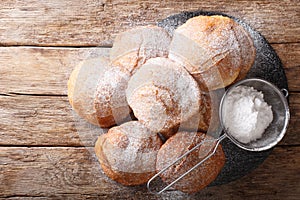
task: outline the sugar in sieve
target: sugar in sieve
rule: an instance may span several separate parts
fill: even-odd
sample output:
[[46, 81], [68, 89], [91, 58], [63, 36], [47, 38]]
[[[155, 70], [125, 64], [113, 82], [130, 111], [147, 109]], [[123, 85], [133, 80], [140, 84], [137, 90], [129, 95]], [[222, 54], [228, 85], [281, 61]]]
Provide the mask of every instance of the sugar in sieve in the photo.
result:
[[[164, 168], [156, 174], [148, 181], [147, 186], [148, 189], [151, 193], [160, 194], [168, 189], [192, 171], [199, 166], [208, 159], [216, 152], [217, 148], [221, 141], [227, 137], [236, 145], [240, 148], [250, 151], [263, 151], [271, 148], [275, 146], [283, 137], [287, 129], [288, 124], [290, 117], [289, 109], [287, 101], [288, 93], [287, 89], [279, 89], [274, 85], [266, 80], [255, 78], [245, 79], [236, 83], [230, 87], [228, 89], [224, 94], [221, 100], [219, 108], [219, 115], [221, 127], [219, 131], [223, 132], [223, 134], [216, 134], [220, 136], [216, 139], [204, 140], [178, 158], [170, 164]], [[235, 88], [241, 85], [251, 87], [263, 93], [265, 102], [271, 106], [273, 114], [273, 120], [269, 126], [265, 130], [261, 138], [255, 140], [248, 143], [243, 143], [239, 141], [231, 135], [229, 131], [224, 128], [224, 108], [226, 105], [226, 96]], [[204, 143], [211, 142], [213, 146], [210, 151], [205, 158], [195, 165], [172, 182], [168, 185], [159, 191], [152, 191], [150, 185], [151, 187], [151, 182], [168, 169], [179, 161], [198, 148]]]

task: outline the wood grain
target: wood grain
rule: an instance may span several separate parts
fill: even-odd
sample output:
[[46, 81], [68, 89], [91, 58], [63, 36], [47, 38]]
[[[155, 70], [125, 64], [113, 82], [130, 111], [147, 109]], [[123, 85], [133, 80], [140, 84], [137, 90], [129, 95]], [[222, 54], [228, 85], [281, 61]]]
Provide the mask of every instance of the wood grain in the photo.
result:
[[[75, 66], [86, 59], [93, 58], [99, 56], [107, 56], [109, 52], [110, 48], [49, 48], [41, 47], [37, 48], [27, 47], [2, 47], [0, 50], [0, 72], [1, 76], [0, 83], [0, 103], [1, 107], [0, 118], [0, 145], [54, 146], [93, 146], [96, 136], [102, 131], [82, 121], [71, 109], [66, 96], [67, 92], [67, 83], [68, 77], [74, 67]], [[274, 44], [273, 46], [278, 53], [285, 67], [289, 84], [290, 91], [300, 91], [300, 82], [297, 71], [300, 71], [299, 62], [300, 45], [297, 43], [289, 44]], [[300, 102], [299, 101], [299, 94], [296, 93], [291, 95], [291, 105], [292, 117], [289, 129], [287, 135], [281, 144], [287, 144], [294, 145], [300, 143], [298, 131]]]
[[219, 0], [213, 2], [209, 1], [180, 0], [176, 1], [169, 0], [165, 1], [133, 0], [134, 1], [120, 0], [72, 0], [50, 1], [30, 0], [26, 1], [10, 0], [2, 0], [0, 8], [0, 45], [24, 45], [47, 46], [111, 46], [114, 38], [116, 34], [132, 27], [144, 25], [154, 24], [170, 15], [185, 11], [203, 10], [223, 12], [236, 17], [240, 18], [262, 33], [272, 43], [288, 43], [300, 41], [299, 23], [300, 19], [299, 13], [300, 5], [299, 1], [295, 0], [277, 1], [278, 0], [256, 1], [249, 1], [243, 0], [239, 1]]
[[300, 81], [299, 77], [300, 71], [300, 43], [292, 43], [290, 44], [280, 44], [272, 45], [272, 46], [280, 58], [285, 69], [285, 72], [288, 79], [288, 85], [290, 90], [293, 91], [300, 91], [300, 82], [296, 81], [298, 80]]
[[[38, 0], [21, 1], [17, 0], [2, 0], [0, 4], [0, 193], [0, 199], [139, 199], [264, 199], [299, 199], [300, 195], [300, 136], [299, 132], [300, 120], [300, 37], [299, 20], [300, 1], [295, 0], [278, 1], [274, 0], [245, 0], [233, 1], [225, 0], [209, 1], [179, 0], [175, 1], [123, 0], [62, 0], [58, 1]], [[177, 191], [169, 191], [159, 196], [149, 194], [144, 186], [134, 187], [124, 187], [112, 181], [104, 175], [94, 155], [92, 147], [98, 135], [104, 131], [81, 120], [72, 110], [67, 100], [67, 82], [69, 75], [74, 67], [87, 59], [108, 55], [110, 48], [103, 47], [111, 47], [116, 34], [133, 27], [154, 24], [170, 15], [185, 11], [195, 10], [218, 11], [240, 18], [266, 37], [281, 59], [285, 69], [289, 84], [291, 120], [285, 137], [261, 166], [243, 178], [228, 184], [216, 187], [209, 187], [193, 195], [186, 195]]]
[[[20, 95], [14, 95], [10, 96], [0, 96], [0, 146], [73, 146], [94, 146], [97, 136], [107, 131], [89, 124], [77, 116], [75, 112], [73, 112], [66, 96], [42, 96]], [[290, 98], [291, 119], [287, 133], [280, 145], [300, 145], [300, 136], [299, 132], [300, 116], [300, 93], [291, 93]]]
[[67, 81], [72, 70], [84, 60], [100, 56], [108, 56], [109, 48], [45, 48], [23, 47], [0, 47], [0, 77], [1, 75], [0, 84], [0, 94], [16, 93], [29, 94], [61, 95], [67, 95]]
[[238, 199], [256, 199], [261, 196], [267, 199], [296, 199], [300, 194], [299, 183], [300, 185], [300, 174], [295, 170], [294, 166], [300, 166], [300, 147], [277, 147], [266, 161], [258, 168], [250, 174], [234, 182], [217, 187], [212, 187], [206, 188], [198, 193], [189, 196], [177, 191], [166, 192], [160, 196], [155, 196], [147, 192], [145, 186], [131, 187], [125, 187], [115, 183], [104, 175], [93, 153], [92, 149], [64, 147], [26, 148], [0, 147], [0, 182], [4, 184], [0, 188], [0, 197], [11, 197], [15, 198], [32, 197], [43, 197], [62, 198], [67, 196], [69, 198], [93, 198], [124, 199], [197, 199]]
[[[110, 48], [49, 48], [41, 47], [37, 48], [27, 47], [0, 47], [0, 77], [0, 94], [18, 93], [27, 94], [67, 95], [67, 81], [70, 74], [74, 67], [82, 62], [86, 59], [93, 58], [99, 56], [108, 56]], [[278, 54], [284, 65], [286, 74], [288, 78], [289, 90], [292, 91], [300, 91], [300, 79], [297, 77], [300, 72], [300, 43], [293, 43], [289, 44], [276, 44], [272, 45]]]
[[94, 146], [94, 142], [97, 140], [97, 136], [103, 132], [102, 129], [89, 124], [77, 116], [75, 112], [73, 112], [66, 96], [61, 97], [43, 96], [13, 95], [11, 96], [0, 96], [0, 119], [1, 117], [0, 126], [0, 145], [11, 146], [20, 146], [18, 145], [27, 146]]

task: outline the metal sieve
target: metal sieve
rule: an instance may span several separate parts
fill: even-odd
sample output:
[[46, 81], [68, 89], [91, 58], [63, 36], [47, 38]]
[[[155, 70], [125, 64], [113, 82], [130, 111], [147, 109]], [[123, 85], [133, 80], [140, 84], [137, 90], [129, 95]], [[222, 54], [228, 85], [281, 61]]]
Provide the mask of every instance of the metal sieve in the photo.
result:
[[[261, 151], [269, 149], [275, 146], [283, 137], [287, 129], [288, 123], [290, 118], [290, 114], [287, 100], [288, 94], [287, 89], [279, 89], [274, 85], [266, 80], [255, 78], [251, 78], [249, 79], [245, 79], [236, 83], [227, 89], [222, 98], [220, 103], [219, 112], [219, 116], [221, 123], [221, 127], [219, 130], [224, 134], [217, 134], [221, 136], [216, 139], [210, 140], [204, 140], [178, 158], [170, 164], [164, 168], [156, 174], [148, 181], [147, 186], [148, 189], [151, 193], [160, 194], [165, 191], [176, 183], [189, 173], [199, 166], [208, 159], [216, 152], [217, 148], [221, 141], [227, 137], [236, 145], [241, 148], [250, 151]], [[251, 87], [263, 93], [265, 102], [270, 105], [273, 113], [273, 120], [263, 133], [262, 137], [254, 141], [247, 143], [243, 143], [239, 141], [230, 134], [228, 130], [224, 129], [224, 108], [226, 105], [226, 96], [235, 88], [241, 85]], [[213, 143], [210, 151], [205, 158], [198, 163], [161, 190], [157, 192], [153, 192], [150, 186], [151, 182], [164, 172], [183, 158], [198, 148], [204, 143], [209, 142]]]

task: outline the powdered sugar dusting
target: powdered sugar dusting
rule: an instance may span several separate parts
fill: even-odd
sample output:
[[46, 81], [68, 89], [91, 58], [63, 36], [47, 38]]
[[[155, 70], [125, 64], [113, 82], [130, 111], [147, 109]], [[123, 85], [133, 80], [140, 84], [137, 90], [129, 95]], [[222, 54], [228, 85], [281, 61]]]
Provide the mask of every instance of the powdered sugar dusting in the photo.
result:
[[[235, 34], [235, 30], [239, 25], [229, 18], [220, 16], [199, 16], [190, 19], [184, 24], [179, 27], [175, 30], [174, 35], [170, 47], [169, 57], [181, 63], [190, 63], [190, 65], [186, 65], [187, 70], [197, 79], [200, 73], [203, 79], [197, 81], [204, 81], [205, 83], [212, 91], [218, 88], [222, 88], [232, 83], [238, 75], [241, 69], [241, 48], [249, 48], [240, 45], [238, 40]], [[214, 74], [216, 68], [219, 72]]]
[[177, 125], [182, 121], [186, 120], [198, 111], [199, 107], [200, 92], [197, 83], [185, 69], [169, 59], [165, 58], [154, 58], [148, 60], [132, 77], [129, 82], [126, 92], [126, 96], [129, 104], [133, 110], [137, 118], [145, 123], [148, 127], [154, 131], [165, 131], [172, 128]]
[[[198, 148], [197, 148], [178, 162], [172, 167], [168, 168], [165, 172], [160, 175], [165, 182], [169, 184], [184, 173], [186, 172], [206, 157], [211, 150], [215, 143], [211, 141], [214, 139], [200, 132], [178, 132], [168, 140], [162, 147], [159, 151], [157, 158], [157, 162], [156, 167], [158, 172], [170, 164], [179, 157], [200, 143], [204, 140], [207, 140]], [[206, 186], [213, 180], [214, 180], [219, 173], [223, 166], [225, 162], [225, 156], [222, 150], [221, 146], [218, 146], [216, 153], [202, 164], [184, 177], [174, 185], [175, 188], [181, 190], [181, 191], [190, 193], [198, 191]]]
[[78, 115], [82, 117], [91, 123], [98, 124], [97, 118], [96, 116], [96, 112], [93, 106], [93, 103], [98, 80], [102, 77], [105, 72], [110, 68], [108, 59], [104, 57], [99, 57], [97, 58], [88, 59], [78, 65], [73, 71], [69, 79], [68, 84], [68, 96], [71, 104], [73, 108], [78, 114]]
[[115, 40], [112, 48], [110, 54], [110, 58], [111, 62], [115, 64], [120, 65], [126, 70], [132, 74], [143, 64], [150, 58], [161, 57], [167, 57], [171, 38], [167, 32], [162, 28], [154, 26], [147, 26], [143, 27], [139, 27], [134, 29], [129, 30], [118, 35]]
[[117, 67], [111, 67], [110, 69], [106, 70], [104, 74], [100, 77], [97, 84], [96, 95], [94, 102], [94, 104], [97, 114], [100, 118], [111, 117], [118, 123], [120, 122], [129, 115], [130, 111], [128, 104], [126, 99], [125, 92], [130, 75], [127, 73], [123, 72]]
[[[132, 122], [125, 123], [120, 126], [115, 127], [109, 130], [109, 132], [105, 135], [100, 136], [103, 140], [102, 147], [103, 153], [107, 159], [106, 165], [109, 165], [112, 170], [121, 172], [136, 173], [154, 172], [156, 164], [156, 157], [159, 149], [162, 144], [162, 142], [159, 137], [148, 129], [141, 123], [137, 121], [130, 121]], [[125, 146], [120, 144], [116, 142], [118, 139], [123, 141], [126, 140], [128, 141]]]

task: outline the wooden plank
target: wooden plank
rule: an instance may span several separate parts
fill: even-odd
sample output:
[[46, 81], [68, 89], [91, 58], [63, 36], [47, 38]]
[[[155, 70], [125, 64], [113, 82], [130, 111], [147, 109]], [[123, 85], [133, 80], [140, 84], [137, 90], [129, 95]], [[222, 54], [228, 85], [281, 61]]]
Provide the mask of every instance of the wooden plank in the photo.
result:
[[295, 145], [299, 145], [300, 141], [300, 117], [300, 93], [291, 93], [289, 99], [289, 105], [291, 118], [288, 127], [287, 131], [285, 136], [279, 144], [283, 144], [290, 145], [288, 144]]
[[206, 188], [198, 193], [193, 195], [188, 195], [175, 191], [170, 191], [158, 196], [148, 193], [145, 186], [131, 187], [125, 187], [115, 183], [104, 175], [94, 155], [89, 152], [93, 149], [77, 148], [24, 148], [0, 147], [0, 182], [2, 183], [0, 189], [0, 198], [11, 197], [11, 199], [21, 199], [26, 197], [71, 198], [87, 198], [130, 199], [200, 199], [241, 199], [256, 199], [260, 197], [267, 199], [297, 199], [300, 194], [300, 175], [295, 167], [300, 166], [300, 147], [277, 147], [262, 165], [248, 175], [238, 180], [222, 186]]
[[[0, 94], [16, 93], [35, 94], [52, 94], [67, 95], [67, 81], [72, 69], [82, 61], [86, 59], [93, 58], [99, 56], [105, 56], [109, 54], [109, 48], [48, 48], [42, 47], [38, 48], [26, 47], [0, 47]], [[273, 46], [276, 51], [283, 62], [288, 80], [290, 91], [300, 91], [300, 79], [297, 77], [300, 72], [300, 43], [292, 43], [290, 44], [274, 44]]]
[[15, 93], [44, 94], [67, 95], [67, 81], [71, 72], [76, 65], [80, 64], [81, 61], [92, 58], [104, 56], [108, 56], [109, 50], [108, 48], [44, 48], [22, 47], [0, 47], [0, 94]]
[[[92, 147], [98, 135], [106, 131], [93, 126], [82, 120], [73, 112], [66, 96], [59, 97], [44, 96], [16, 95], [11, 96], [0, 96], [0, 146], [15, 146], [19, 145], [24, 146], [88, 146]], [[300, 118], [300, 93], [291, 93], [290, 100], [291, 119], [287, 133], [280, 145], [300, 145], [300, 136], [299, 132]]]
[[300, 87], [300, 81], [299, 77], [300, 71], [300, 43], [294, 43], [290, 44], [280, 44], [272, 45], [272, 46], [278, 55], [282, 62], [282, 63], [285, 68], [285, 72], [288, 79], [288, 83], [290, 91], [299, 91]]
[[170, 0], [164, 1], [135, 0], [131, 1], [123, 0], [70, 0], [52, 1], [48, 0], [44, 1], [36, 0], [23, 1], [3, 0], [0, 7], [0, 45], [26, 45], [49, 46], [103, 46], [111, 45], [116, 34], [129, 28], [144, 25], [154, 24], [170, 15], [185, 11], [203, 10], [223, 12], [242, 19], [259, 31], [272, 43], [299, 42], [299, 12], [300, 6], [299, 1], [295, 0], [277, 1], [278, 0], [258, 1], [251, 1], [243, 0], [239, 1], [221, 0], [214, 1], [202, 0], [182, 0], [174, 1]]
[[15, 96], [0, 96], [0, 145], [15, 146], [21, 145], [28, 146], [94, 146], [94, 143], [100, 133], [101, 135], [101, 129], [89, 124], [78, 117], [69, 104], [67, 97], [34, 96], [13, 95]]

